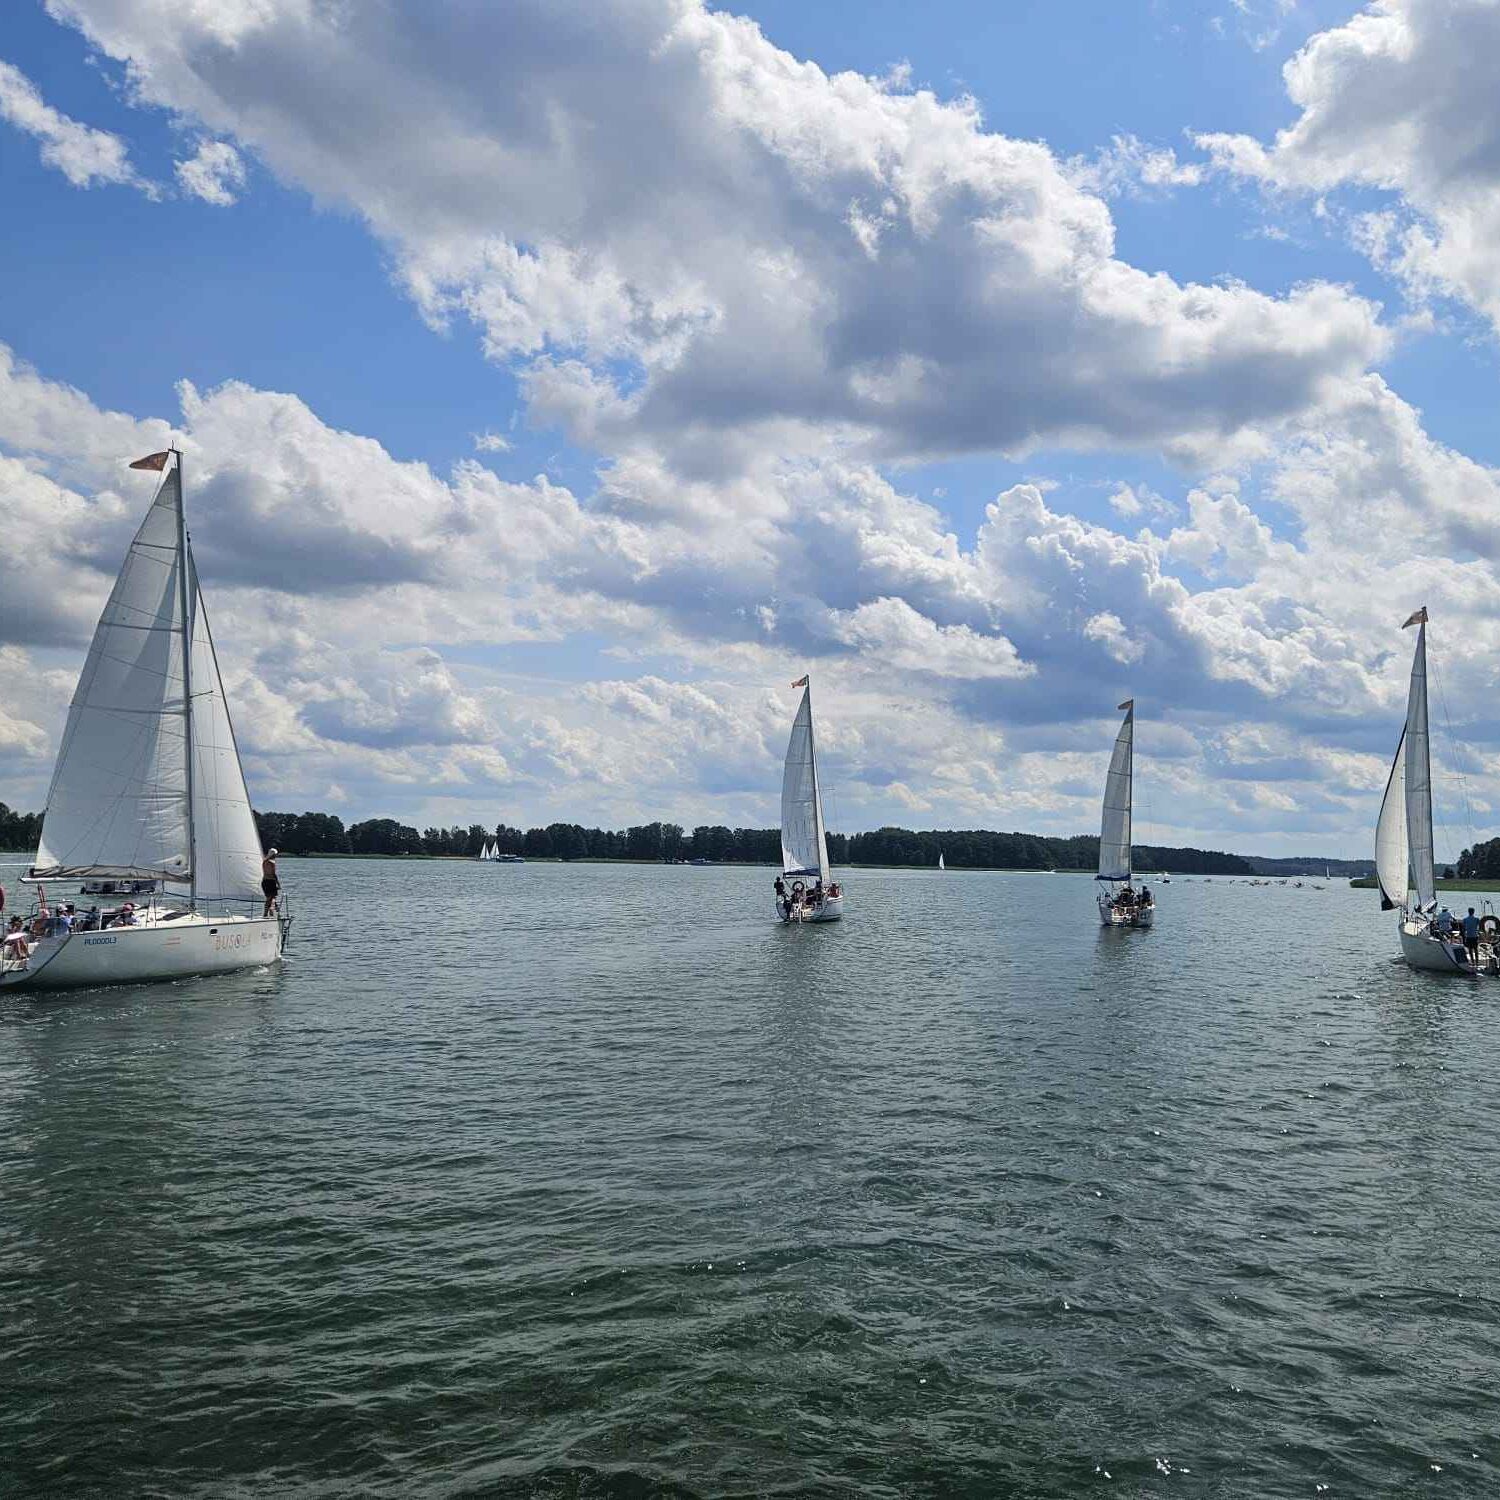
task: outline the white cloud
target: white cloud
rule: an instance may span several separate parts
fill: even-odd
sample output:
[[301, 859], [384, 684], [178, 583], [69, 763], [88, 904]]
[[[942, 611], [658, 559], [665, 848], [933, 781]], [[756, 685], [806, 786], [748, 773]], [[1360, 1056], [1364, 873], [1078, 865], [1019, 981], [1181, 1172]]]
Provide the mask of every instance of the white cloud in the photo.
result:
[[482, 433], [473, 434], [473, 442], [475, 450], [480, 452], [497, 453], [509, 452], [512, 446], [511, 442], [500, 434], [488, 430]]
[[240, 154], [226, 141], [202, 140], [192, 157], [176, 161], [175, 173], [182, 190], [215, 206], [229, 206], [235, 203], [246, 182], [246, 170]]
[[0, 118], [39, 140], [42, 161], [61, 172], [75, 187], [87, 188], [100, 184], [129, 185], [154, 196], [156, 188], [139, 177], [130, 162], [126, 143], [115, 134], [79, 123], [46, 103], [36, 86], [16, 67], [0, 59]]
[[1147, 145], [1132, 134], [1114, 135], [1110, 145], [1089, 158], [1078, 158], [1069, 164], [1069, 174], [1080, 187], [1107, 197], [1127, 195], [1141, 196], [1168, 191], [1173, 188], [1199, 186], [1207, 175], [1203, 164], [1179, 161], [1173, 148]]
[[1208, 134], [1198, 138], [1222, 168], [1281, 190], [1324, 195], [1346, 186], [1395, 194], [1398, 207], [1354, 217], [1354, 238], [1378, 265], [1403, 279], [1416, 296], [1439, 292], [1462, 299], [1500, 328], [1500, 92], [1494, 86], [1500, 59], [1500, 9], [1490, 0], [1379, 0], [1344, 23], [1315, 35], [1283, 69], [1287, 92], [1301, 113], [1269, 146], [1246, 135]]
[[[137, 94], [248, 147], [283, 177], [364, 214], [430, 319], [473, 319], [491, 355], [529, 365], [535, 410], [610, 453], [649, 441], [684, 469], [732, 471], [756, 452], [886, 458], [1028, 447], [1043, 443], [1209, 444], [1304, 408], [1331, 380], [1356, 374], [1387, 345], [1374, 308], [1340, 288], [1313, 284], [1276, 299], [1241, 285], [1183, 285], [1118, 259], [1108, 208], [1043, 147], [986, 130], [976, 105], [849, 73], [831, 75], [774, 47], [752, 23], [685, 0], [531, 0], [483, 9], [310, 7], [302, 0], [261, 0], [226, 14], [191, 0], [49, 0], [128, 70]], [[1187, 181], [1197, 169], [1125, 141], [1137, 180]]]

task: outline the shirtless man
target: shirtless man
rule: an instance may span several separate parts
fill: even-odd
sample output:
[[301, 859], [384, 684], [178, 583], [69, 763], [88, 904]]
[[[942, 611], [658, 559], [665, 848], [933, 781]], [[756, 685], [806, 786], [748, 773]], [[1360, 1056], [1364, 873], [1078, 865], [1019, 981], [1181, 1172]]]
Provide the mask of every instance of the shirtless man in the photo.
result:
[[263, 919], [268, 919], [272, 916], [279, 890], [276, 860], [279, 851], [274, 847], [267, 851], [262, 861], [262, 876], [261, 885], [264, 896]]

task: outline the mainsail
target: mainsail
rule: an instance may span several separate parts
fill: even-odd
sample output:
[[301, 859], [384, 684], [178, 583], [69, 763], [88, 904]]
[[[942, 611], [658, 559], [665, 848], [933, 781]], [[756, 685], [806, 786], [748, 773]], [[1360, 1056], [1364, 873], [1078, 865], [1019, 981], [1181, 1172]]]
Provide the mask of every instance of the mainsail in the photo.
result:
[[47, 801], [32, 878], [158, 878], [187, 889], [194, 900], [259, 899], [261, 846], [252, 815], [222, 682], [183, 519], [179, 457], [168, 466], [145, 519], [135, 536], [93, 637], [70, 709]]
[[781, 833], [784, 873], [791, 875], [816, 875], [827, 884], [830, 876], [817, 767], [809, 682], [803, 678], [804, 695], [795, 718], [785, 759], [781, 809]]
[[1412, 890], [1416, 907], [1424, 911], [1436, 903], [1426, 668], [1426, 609], [1412, 618], [1419, 623], [1419, 633], [1411, 671], [1405, 732], [1404, 783], [1407, 846]]
[[1100, 835], [1098, 879], [1129, 881], [1131, 873], [1133, 747], [1133, 699], [1119, 705], [1126, 715], [1116, 739], [1106, 779]]

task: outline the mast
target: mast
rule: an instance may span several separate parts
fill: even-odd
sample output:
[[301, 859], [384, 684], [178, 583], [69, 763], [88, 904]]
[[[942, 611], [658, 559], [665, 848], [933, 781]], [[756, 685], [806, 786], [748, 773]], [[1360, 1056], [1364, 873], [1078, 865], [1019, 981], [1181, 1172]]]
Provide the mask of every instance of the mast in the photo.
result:
[[189, 906], [196, 909], [198, 881], [195, 828], [193, 706], [191, 668], [193, 626], [189, 588], [187, 534], [185, 522], [185, 495], [182, 474], [182, 451], [174, 447], [169, 450], [175, 456], [178, 479], [178, 559], [182, 620], [182, 672], [184, 703], [184, 744], [189, 873]]

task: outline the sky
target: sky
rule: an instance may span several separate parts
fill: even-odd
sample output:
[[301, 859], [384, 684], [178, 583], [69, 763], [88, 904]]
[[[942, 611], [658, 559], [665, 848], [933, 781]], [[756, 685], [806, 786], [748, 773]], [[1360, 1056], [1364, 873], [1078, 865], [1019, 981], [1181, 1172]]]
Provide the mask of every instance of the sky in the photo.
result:
[[795, 678], [812, 673], [831, 826], [990, 827], [1067, 834], [1094, 830], [1121, 700], [1136, 699], [1138, 841], [1364, 858], [1403, 713], [1415, 607], [1430, 608], [1440, 858], [1498, 831], [1500, 440], [1495, 421], [1500, 288], [1500, 0], [821, 0], [764, 0], [721, 11], [683, 0], [12, 0], [0, 40], [0, 800], [39, 809], [84, 649], [153, 482], [125, 465], [173, 440], [182, 448], [193, 539], [255, 805], [415, 822], [774, 825]]

